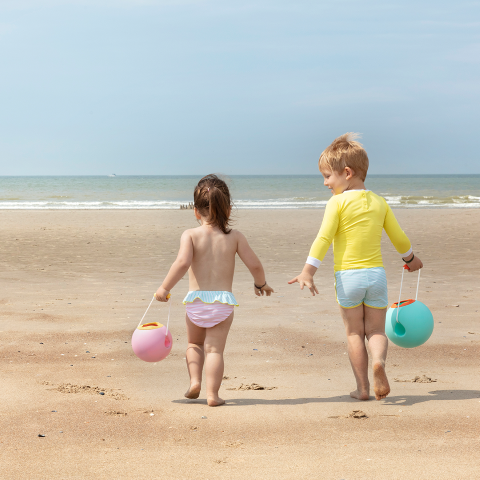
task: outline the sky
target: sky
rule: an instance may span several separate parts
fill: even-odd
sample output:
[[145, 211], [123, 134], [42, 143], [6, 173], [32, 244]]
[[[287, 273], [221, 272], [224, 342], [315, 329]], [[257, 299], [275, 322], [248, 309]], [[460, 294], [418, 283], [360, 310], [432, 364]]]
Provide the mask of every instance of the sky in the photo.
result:
[[0, 0], [0, 175], [163, 175], [220, 173], [231, 174], [316, 174], [318, 157], [334, 138], [346, 132], [359, 132], [370, 159], [370, 174], [480, 174], [480, 149], [476, 148], [480, 115], [480, 2], [462, 1], [296, 1], [109, 0]]

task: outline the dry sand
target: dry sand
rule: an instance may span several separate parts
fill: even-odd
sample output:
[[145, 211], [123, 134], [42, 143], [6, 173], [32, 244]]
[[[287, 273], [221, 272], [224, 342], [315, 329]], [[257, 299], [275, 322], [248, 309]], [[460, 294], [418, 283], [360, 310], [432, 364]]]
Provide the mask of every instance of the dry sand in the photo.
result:
[[[184, 359], [186, 340], [182, 300], [188, 285], [184, 278], [172, 292], [173, 351], [167, 359], [154, 365], [137, 360], [130, 347], [131, 334], [175, 256], [181, 231], [195, 225], [192, 211], [1, 211], [1, 264], [0, 321], [1, 339], [0, 440], [0, 479], [250, 479], [474, 479], [480, 475], [479, 301], [480, 297], [479, 266], [480, 210], [396, 210], [396, 214], [425, 264], [419, 296], [431, 309], [435, 319], [435, 332], [427, 344], [409, 351], [390, 345], [387, 368], [393, 392], [383, 401], [359, 402], [348, 397], [355, 384], [346, 353], [344, 332], [334, 297], [331, 251], [316, 276], [321, 295], [315, 298], [286, 282], [301, 269], [322, 218], [322, 211], [237, 211], [236, 226], [246, 234], [265, 267], [269, 283], [277, 290], [271, 298], [256, 298], [252, 291], [252, 279], [239, 262], [233, 290], [240, 303], [226, 348], [226, 377], [221, 392], [228, 405], [217, 408], [207, 407], [204, 395], [194, 401], [182, 398], [189, 382]], [[391, 302], [396, 301], [402, 264], [386, 238], [384, 252]], [[147, 319], [166, 320], [166, 306], [157, 303]], [[407, 276], [404, 299], [415, 295], [416, 275]]]

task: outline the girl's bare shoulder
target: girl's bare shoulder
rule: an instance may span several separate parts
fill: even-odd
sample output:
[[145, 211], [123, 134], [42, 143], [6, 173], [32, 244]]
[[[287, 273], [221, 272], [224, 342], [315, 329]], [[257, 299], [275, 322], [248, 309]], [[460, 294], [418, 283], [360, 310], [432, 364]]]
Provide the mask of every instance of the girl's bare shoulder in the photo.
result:
[[201, 232], [202, 228], [202, 226], [197, 226], [199, 227], [196, 227], [184, 230], [185, 231], [181, 234], [183, 235], [190, 236], [198, 235]]
[[241, 231], [235, 229], [231, 229], [229, 235], [230, 235], [234, 238], [238, 240], [246, 237], [240, 232]]
[[181, 242], [187, 241], [191, 241], [199, 236], [197, 231], [199, 227], [196, 228], [193, 228], [185, 230], [183, 232], [181, 236]]
[[231, 241], [236, 244], [236, 248], [238, 249], [239, 248], [246, 243], [248, 244], [248, 242], [244, 234], [242, 233], [238, 230], [232, 229], [229, 235], [231, 235], [232, 236]]

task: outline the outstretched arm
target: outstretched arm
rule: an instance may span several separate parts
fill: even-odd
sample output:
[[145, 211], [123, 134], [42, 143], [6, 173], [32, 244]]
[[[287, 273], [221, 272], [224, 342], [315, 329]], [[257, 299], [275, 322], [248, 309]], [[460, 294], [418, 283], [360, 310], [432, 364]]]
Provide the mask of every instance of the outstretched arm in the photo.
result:
[[301, 273], [287, 283], [292, 284], [298, 282], [302, 291], [306, 285], [314, 296], [319, 293], [317, 288], [314, 283], [313, 277], [321, 263], [337, 231], [339, 222], [339, 217], [337, 207], [337, 203], [331, 198], [327, 204], [323, 220], [318, 234], [311, 248], [305, 265]]
[[168, 301], [167, 296], [170, 291], [187, 272], [192, 262], [193, 254], [193, 243], [189, 232], [187, 229], [181, 236], [179, 252], [167, 275], [155, 294], [155, 298], [159, 301], [164, 302]]
[[237, 251], [240, 258], [249, 270], [253, 277], [254, 281], [254, 291], [257, 296], [263, 295], [264, 293], [269, 297], [274, 291], [266, 282], [264, 270], [260, 261], [250, 246], [247, 240], [243, 234], [237, 231], [238, 238]]
[[298, 282], [300, 285], [301, 290], [303, 290], [305, 285], [311, 291], [312, 295], [319, 294], [318, 290], [314, 283], [313, 277], [317, 271], [317, 267], [310, 264], [306, 263], [300, 275], [297, 276], [288, 282], [288, 284], [292, 284]]

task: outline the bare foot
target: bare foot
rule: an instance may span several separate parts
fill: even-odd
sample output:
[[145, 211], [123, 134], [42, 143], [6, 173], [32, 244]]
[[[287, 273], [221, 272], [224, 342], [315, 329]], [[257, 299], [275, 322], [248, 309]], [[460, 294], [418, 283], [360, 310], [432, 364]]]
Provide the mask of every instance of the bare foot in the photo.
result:
[[380, 362], [373, 365], [374, 389], [376, 400], [380, 400], [386, 397], [390, 392], [390, 388], [388, 380], [386, 374], [384, 366]]
[[189, 399], [197, 399], [199, 396], [201, 388], [201, 384], [194, 384], [190, 386], [190, 387], [187, 391], [184, 396]]
[[225, 404], [225, 401], [219, 397], [217, 396], [215, 397], [208, 397], [207, 400], [208, 405], [213, 407], [215, 406], [219, 406]]
[[353, 398], [364, 401], [365, 400], [369, 400], [370, 397], [368, 389], [367, 391], [361, 391], [357, 389], [357, 390], [351, 392], [350, 395]]

